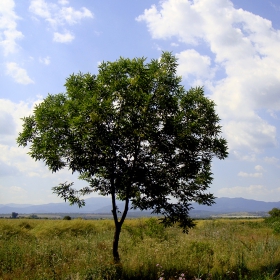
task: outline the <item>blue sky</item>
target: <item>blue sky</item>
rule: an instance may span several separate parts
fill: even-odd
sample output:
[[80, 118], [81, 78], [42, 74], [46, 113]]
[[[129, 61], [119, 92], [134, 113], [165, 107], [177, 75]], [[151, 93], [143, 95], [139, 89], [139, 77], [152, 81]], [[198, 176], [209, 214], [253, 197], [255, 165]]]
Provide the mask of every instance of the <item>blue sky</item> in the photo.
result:
[[0, 198], [0, 204], [15, 203], [24, 203], [37, 204], [62, 201], [52, 193], [51, 188], [61, 182], [75, 181], [77, 187], [86, 185], [65, 169], [54, 175], [40, 162], [35, 162], [27, 155], [28, 149], [18, 147], [15, 140], [22, 127], [20, 118], [31, 115], [33, 106], [49, 94], [64, 92], [65, 79], [72, 73], [83, 72], [97, 73], [100, 61], [113, 61], [121, 57], [145, 57], [149, 60], [160, 57], [162, 51], [172, 51], [179, 59], [178, 75], [182, 75], [182, 83], [187, 89], [193, 86], [204, 86], [206, 95], [215, 101], [217, 111], [222, 120], [224, 137], [228, 140], [230, 157], [223, 161], [213, 160], [214, 181], [210, 190], [216, 197], [242, 197], [250, 199], [269, 201], [280, 201], [280, 157], [279, 144], [280, 128], [279, 124], [280, 114], [280, 4], [278, 0], [265, 1], [261, 0], [167, 0], [161, 1], [141, 0], [103, 1], [79, 0], [2, 0], [0, 7]]

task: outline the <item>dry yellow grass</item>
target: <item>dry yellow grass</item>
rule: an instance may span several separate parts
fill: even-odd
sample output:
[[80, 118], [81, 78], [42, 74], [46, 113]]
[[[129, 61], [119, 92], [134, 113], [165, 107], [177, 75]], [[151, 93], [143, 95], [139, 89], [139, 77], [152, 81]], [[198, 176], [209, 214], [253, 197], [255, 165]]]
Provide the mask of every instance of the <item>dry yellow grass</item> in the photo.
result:
[[158, 279], [164, 270], [164, 279], [173, 279], [181, 273], [185, 274], [186, 279], [191, 279], [195, 277], [203, 279], [280, 279], [277, 270], [280, 263], [280, 239], [261, 219], [255, 220], [232, 220], [226, 219], [197, 221], [197, 226], [186, 235], [176, 227], [165, 229], [154, 219], [133, 219], [125, 221], [120, 240], [120, 253], [122, 261], [122, 267], [113, 265], [111, 252], [114, 229], [114, 225], [112, 220], [89, 221], [79, 220], [64, 221], [60, 220], [42, 220], [20, 219], [12, 220], [0, 219], [0, 279], [94, 279]]

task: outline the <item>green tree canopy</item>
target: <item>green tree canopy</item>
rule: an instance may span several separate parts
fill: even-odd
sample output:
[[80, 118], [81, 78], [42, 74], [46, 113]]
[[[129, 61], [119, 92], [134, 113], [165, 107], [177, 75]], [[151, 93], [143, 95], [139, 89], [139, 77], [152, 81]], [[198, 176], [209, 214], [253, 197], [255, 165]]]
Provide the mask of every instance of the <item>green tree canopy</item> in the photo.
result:
[[276, 218], [280, 218], [280, 209], [278, 208], [273, 208], [273, 209], [268, 212], [268, 215], [269, 213], [270, 217], [274, 218], [278, 217]]
[[[53, 173], [65, 168], [80, 174], [79, 178], [88, 182], [88, 187], [78, 190], [72, 189], [72, 183], [63, 183], [53, 188], [54, 192], [72, 204], [84, 205], [84, 201], [78, 197], [94, 192], [112, 197], [112, 211], [116, 228], [113, 249], [114, 260], [119, 260], [118, 245], [120, 231], [130, 206], [144, 210], [151, 209], [153, 213], [160, 214], [164, 217], [162, 221], [166, 225], [177, 223], [186, 231], [195, 225], [189, 215], [192, 202], [210, 205], [214, 203], [214, 195], [206, 192], [212, 182], [211, 163], [213, 156], [223, 160], [227, 155], [227, 141], [221, 137], [220, 119], [216, 113], [214, 102], [204, 96], [203, 88], [199, 87], [186, 91], [180, 83], [182, 79], [176, 75], [177, 59], [170, 53], [164, 52], [159, 60], [152, 60], [147, 64], [144, 58], [128, 59], [121, 58], [114, 62], [102, 62], [97, 75], [79, 73], [71, 75], [66, 81], [66, 93], [48, 95], [43, 102], [35, 107], [33, 115], [24, 118], [23, 130], [17, 139], [19, 145], [24, 146], [30, 143], [30, 156], [36, 160], [43, 160]], [[115, 199], [125, 200], [125, 208], [119, 218]]]

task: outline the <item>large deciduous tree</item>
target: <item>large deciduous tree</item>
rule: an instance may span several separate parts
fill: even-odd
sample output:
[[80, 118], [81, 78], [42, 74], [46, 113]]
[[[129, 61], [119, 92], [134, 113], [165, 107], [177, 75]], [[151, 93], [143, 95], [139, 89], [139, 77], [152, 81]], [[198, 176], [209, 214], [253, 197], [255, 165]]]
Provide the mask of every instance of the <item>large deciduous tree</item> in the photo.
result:
[[[121, 228], [130, 207], [151, 211], [162, 216], [162, 222], [166, 225], [177, 224], [186, 231], [195, 225], [189, 215], [192, 201], [207, 205], [214, 204], [214, 195], [206, 192], [212, 182], [211, 163], [213, 156], [223, 160], [227, 155], [227, 145], [221, 134], [220, 120], [215, 111], [215, 103], [204, 96], [203, 88], [199, 87], [186, 91], [180, 83], [182, 79], [176, 75], [177, 59], [170, 53], [164, 52], [159, 60], [152, 60], [147, 64], [144, 58], [128, 59], [121, 58], [114, 62], [104, 62], [100, 64], [98, 74], [73, 74], [65, 81], [66, 93], [48, 95], [40, 104], [35, 107], [33, 115], [23, 118], [23, 130], [17, 138], [18, 145], [25, 146], [30, 143], [29, 155], [36, 160], [43, 160], [53, 173], [65, 168], [80, 174], [79, 178], [88, 182], [88, 187], [78, 190], [72, 188], [72, 183], [63, 183], [53, 188], [54, 192], [72, 204], [76, 203], [81, 207], [84, 203], [80, 196], [95, 192], [105, 196], [112, 196], [112, 212], [115, 224], [115, 234], [113, 244], [113, 254], [115, 261], [119, 261], [118, 245]], [[116, 203], [116, 199], [124, 200], [125, 206], [120, 216]]]

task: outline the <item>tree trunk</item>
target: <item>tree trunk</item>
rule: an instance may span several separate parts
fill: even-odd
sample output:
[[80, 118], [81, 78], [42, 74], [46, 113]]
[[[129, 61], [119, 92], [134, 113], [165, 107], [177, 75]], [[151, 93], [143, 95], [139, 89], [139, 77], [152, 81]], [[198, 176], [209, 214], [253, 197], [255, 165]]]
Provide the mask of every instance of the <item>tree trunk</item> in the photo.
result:
[[125, 203], [125, 208], [122, 216], [119, 222], [117, 215], [117, 210], [115, 196], [116, 195], [112, 194], [112, 204], [113, 208], [112, 212], [113, 214], [115, 225], [115, 230], [113, 244], [113, 252], [114, 262], [118, 264], [119, 262], [120, 264], [120, 259], [118, 251], [119, 237], [120, 237], [121, 229], [127, 214], [128, 210], [129, 203], [129, 199], [127, 197]]
[[120, 259], [118, 251], [118, 247], [119, 239], [121, 230], [121, 226], [118, 222], [118, 224], [115, 224], [115, 231], [113, 243], [113, 255], [115, 263], [119, 263], [120, 261]]

